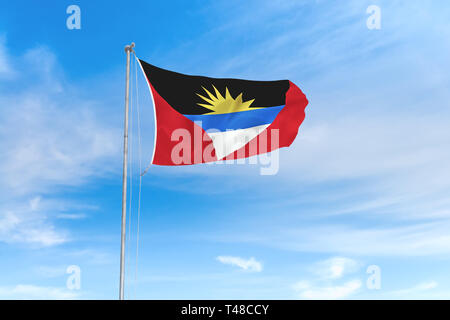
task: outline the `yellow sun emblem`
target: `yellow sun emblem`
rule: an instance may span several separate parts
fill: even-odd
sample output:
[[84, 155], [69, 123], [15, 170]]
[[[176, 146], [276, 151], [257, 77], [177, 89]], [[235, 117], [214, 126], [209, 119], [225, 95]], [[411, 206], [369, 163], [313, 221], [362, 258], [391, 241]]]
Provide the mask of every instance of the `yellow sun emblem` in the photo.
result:
[[225, 96], [224, 98], [213, 84], [213, 88], [215, 92], [215, 95], [207, 90], [206, 88], [202, 87], [208, 96], [208, 98], [197, 93], [198, 96], [209, 104], [201, 103], [197, 104], [212, 111], [206, 114], [223, 114], [228, 113], [245, 111], [257, 109], [261, 108], [249, 108], [255, 99], [243, 102], [242, 97], [242, 92], [235, 98], [232, 97], [227, 87], [225, 89]]

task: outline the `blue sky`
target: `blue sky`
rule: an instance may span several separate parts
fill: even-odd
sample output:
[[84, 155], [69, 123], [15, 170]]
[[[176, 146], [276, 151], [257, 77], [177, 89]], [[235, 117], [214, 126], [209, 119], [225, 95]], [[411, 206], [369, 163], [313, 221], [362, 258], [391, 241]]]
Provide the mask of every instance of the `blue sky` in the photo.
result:
[[[298, 137], [291, 147], [281, 151], [279, 174], [262, 177], [257, 165], [208, 165], [176, 168], [152, 167], [142, 181], [138, 264], [136, 274], [136, 245], [139, 154], [136, 109], [132, 113], [132, 211], [128, 249], [126, 298], [151, 299], [313, 299], [317, 298], [344, 299], [450, 298], [450, 282], [447, 275], [450, 265], [450, 136], [449, 8], [440, 1], [289, 1], [273, 0], [269, 1], [159, 1], [113, 1], [27, 1], [4, 2], [0, 6], [0, 156], [0, 298], [115, 299], [118, 294], [121, 202], [121, 181], [125, 45], [134, 40], [138, 57], [158, 66], [190, 74], [267, 80], [290, 79], [304, 91], [310, 102]], [[142, 135], [142, 167], [148, 163], [153, 147], [153, 114], [150, 96], [141, 73], [137, 79]], [[66, 29], [66, 8], [73, 3], [81, 7], [81, 30]], [[377, 5], [381, 10], [381, 30], [369, 30], [366, 25], [368, 5]], [[81, 289], [67, 289], [67, 267], [73, 265], [81, 267]], [[375, 264], [381, 271], [381, 289], [369, 289], [367, 268]]]

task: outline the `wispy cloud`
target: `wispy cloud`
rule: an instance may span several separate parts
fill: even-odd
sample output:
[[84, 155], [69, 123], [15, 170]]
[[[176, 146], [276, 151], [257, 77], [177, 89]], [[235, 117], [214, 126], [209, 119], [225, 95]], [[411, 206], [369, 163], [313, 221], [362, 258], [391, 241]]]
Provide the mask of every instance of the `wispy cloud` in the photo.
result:
[[329, 300], [342, 299], [347, 298], [356, 293], [361, 287], [361, 280], [352, 280], [341, 285], [329, 286], [315, 286], [307, 282], [303, 281], [296, 283], [293, 287], [298, 294], [299, 298], [306, 299], [314, 299], [312, 300], [321, 299]]
[[332, 257], [332, 258], [319, 262], [312, 268], [313, 273], [315, 273], [319, 278], [324, 279], [338, 279], [349, 273], [352, 273], [358, 270], [360, 264], [356, 261], [352, 259], [344, 257]]
[[3, 78], [9, 79], [13, 75], [14, 75], [13, 67], [12, 67], [10, 59], [7, 53], [6, 40], [6, 39], [5, 35], [0, 34], [0, 80]]
[[55, 227], [48, 218], [47, 215], [38, 210], [37, 205], [37, 198], [32, 198], [30, 203], [25, 205], [21, 204], [14, 204], [12, 209], [0, 207], [0, 241], [11, 243], [15, 243], [28, 244], [40, 246], [51, 246], [63, 243], [69, 240], [65, 231], [56, 230]]
[[67, 266], [60, 265], [58, 266], [51, 266], [43, 265], [45, 266], [40, 266], [36, 267], [34, 271], [41, 277], [48, 278], [55, 278], [60, 277], [68, 275], [66, 274]]
[[295, 228], [287, 225], [266, 228], [263, 234], [256, 229], [251, 232], [238, 231], [230, 235], [228, 229], [223, 236], [219, 231], [206, 238], [228, 243], [256, 243], [285, 250], [304, 252], [310, 252], [359, 256], [436, 256], [450, 253], [450, 236], [448, 232], [450, 224], [447, 220], [436, 220], [435, 222], [405, 225], [389, 226], [353, 226], [342, 224], [331, 224], [327, 223], [319, 224], [311, 224], [307, 226]]
[[[121, 134], [100, 115], [101, 106], [96, 102], [78, 98], [77, 89], [68, 84], [53, 52], [47, 47], [39, 46], [26, 51], [20, 58], [20, 68], [15, 70], [16, 76], [5, 85], [9, 90], [0, 92], [0, 101], [3, 115], [0, 119], [0, 145], [3, 151], [1, 157], [0, 172], [1, 176], [0, 189], [3, 195], [0, 210], [0, 241], [45, 246], [61, 244], [69, 240], [67, 230], [59, 230], [54, 222], [54, 218], [67, 219], [76, 219], [84, 217], [85, 213], [68, 212], [75, 204], [59, 197], [54, 193], [62, 186], [79, 186], [92, 178], [104, 175], [112, 170], [113, 156], [117, 154], [121, 147], [113, 141]], [[4, 63], [10, 64], [12, 59], [6, 62], [4, 40], [0, 39], [0, 72], [5, 69]], [[52, 199], [45, 198], [51, 194]]]
[[[350, 297], [358, 291], [362, 286], [362, 280], [355, 278], [355, 274], [359, 269], [360, 264], [358, 261], [345, 257], [333, 257], [312, 264], [309, 269], [311, 274], [311, 280], [304, 280], [296, 282], [293, 286], [293, 289], [298, 297], [302, 299], [324, 299], [328, 300], [335, 299], [342, 299]], [[342, 279], [349, 275], [354, 279]]]
[[21, 57], [20, 83], [13, 82], [8, 85], [15, 90], [0, 93], [0, 102], [2, 106], [14, 106], [14, 108], [2, 108], [3, 115], [0, 122], [1, 147], [8, 152], [3, 153], [0, 171], [4, 178], [1, 187], [8, 188], [8, 193], [19, 194], [37, 192], [43, 193], [54, 187], [65, 185], [78, 185], [91, 177], [101, 175], [111, 170], [111, 156], [120, 152], [120, 147], [114, 142], [116, 137], [120, 137], [120, 132], [108, 122], [102, 113], [102, 105], [96, 101], [79, 99], [76, 87], [68, 84], [54, 54], [47, 47], [37, 47], [28, 51]]
[[68, 257], [78, 259], [85, 261], [90, 264], [97, 265], [112, 265], [116, 261], [114, 255], [109, 252], [99, 249], [91, 247], [86, 248], [82, 248], [70, 251], [61, 252], [62, 254]]
[[60, 219], [75, 220], [83, 219], [87, 217], [86, 214], [80, 213], [61, 213], [56, 215], [56, 218]]
[[374, 297], [382, 299], [400, 299], [421, 300], [434, 299], [432, 300], [441, 299], [448, 299], [450, 296], [450, 292], [446, 286], [434, 280], [430, 280], [426, 281], [423, 281], [409, 287], [391, 290], [381, 290], [375, 295], [370, 295], [370, 297]]
[[18, 285], [9, 287], [5, 286], [0, 287], [0, 298], [5, 299], [35, 299], [66, 300], [70, 300], [79, 298], [81, 294], [79, 291], [72, 291], [64, 288], [56, 287], [47, 287], [43, 286], [29, 285], [20, 284]]
[[254, 258], [252, 257], [248, 259], [240, 258], [242, 257], [228, 256], [218, 256], [216, 259], [220, 262], [224, 264], [226, 264], [240, 268], [243, 270], [251, 272], [261, 272], [263, 268], [263, 267], [262, 263], [258, 261]]
[[406, 298], [432, 290], [438, 287], [438, 283], [435, 281], [428, 281], [426, 282], [422, 282], [415, 286], [409, 288], [392, 291], [387, 294], [389, 295], [397, 296], [400, 298]]

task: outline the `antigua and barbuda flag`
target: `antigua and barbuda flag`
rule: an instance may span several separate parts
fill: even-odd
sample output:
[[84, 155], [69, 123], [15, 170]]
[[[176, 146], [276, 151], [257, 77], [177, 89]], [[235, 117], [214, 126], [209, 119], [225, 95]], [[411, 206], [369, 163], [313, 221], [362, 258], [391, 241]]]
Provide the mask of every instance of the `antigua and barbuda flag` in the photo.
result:
[[272, 81], [256, 81], [186, 75], [162, 69], [140, 60], [140, 64], [145, 75], [153, 98], [155, 117], [155, 145], [151, 164], [159, 165], [184, 165], [244, 158], [272, 151], [279, 148], [290, 146], [296, 137], [300, 126], [305, 117], [305, 109], [309, 101], [301, 90], [293, 83], [288, 80]]

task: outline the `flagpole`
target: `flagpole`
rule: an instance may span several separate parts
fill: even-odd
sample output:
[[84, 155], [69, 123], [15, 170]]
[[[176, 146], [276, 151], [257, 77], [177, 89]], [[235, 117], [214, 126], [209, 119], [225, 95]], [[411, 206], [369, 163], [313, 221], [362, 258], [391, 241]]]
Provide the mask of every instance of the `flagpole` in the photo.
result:
[[125, 102], [124, 131], [124, 142], [123, 165], [123, 177], [122, 200], [122, 208], [121, 231], [121, 240], [120, 263], [120, 273], [119, 296], [119, 300], [124, 300], [124, 292], [125, 270], [125, 256], [126, 222], [126, 215], [127, 193], [127, 167], [128, 145], [128, 120], [129, 98], [129, 89], [130, 67], [130, 55], [135, 45], [134, 42], [129, 45], [125, 46], [125, 51], [127, 56], [126, 71], [126, 79]]

